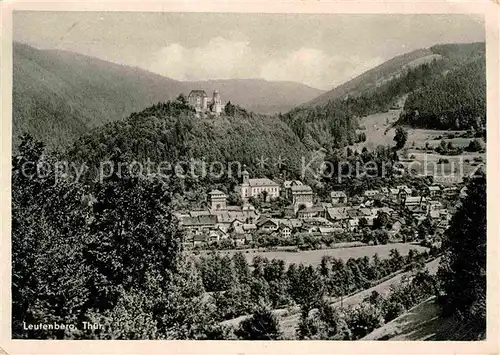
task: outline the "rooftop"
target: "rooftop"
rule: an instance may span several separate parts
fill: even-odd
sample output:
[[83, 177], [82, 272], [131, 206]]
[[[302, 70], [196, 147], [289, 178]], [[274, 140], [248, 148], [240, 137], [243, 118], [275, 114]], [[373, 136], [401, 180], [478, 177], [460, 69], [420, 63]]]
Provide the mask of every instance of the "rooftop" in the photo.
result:
[[249, 185], [252, 187], [269, 186], [273, 186], [279, 187], [279, 184], [267, 178], [255, 178], [253, 179], [249, 179]]
[[295, 186], [291, 186], [292, 193], [293, 192], [312, 192], [312, 188], [308, 185], [293, 185]]
[[215, 225], [217, 221], [217, 220], [216, 216], [208, 215], [210, 216], [202, 215], [201, 216], [193, 217], [186, 217], [182, 219], [182, 224], [185, 226], [194, 226]]
[[200, 96], [207, 97], [207, 95], [205, 91], [203, 90], [197, 89], [199, 90], [193, 90], [189, 93], [188, 97], [191, 96]]
[[213, 191], [209, 192], [209, 195], [225, 195], [225, 193], [219, 190], [211, 190]]

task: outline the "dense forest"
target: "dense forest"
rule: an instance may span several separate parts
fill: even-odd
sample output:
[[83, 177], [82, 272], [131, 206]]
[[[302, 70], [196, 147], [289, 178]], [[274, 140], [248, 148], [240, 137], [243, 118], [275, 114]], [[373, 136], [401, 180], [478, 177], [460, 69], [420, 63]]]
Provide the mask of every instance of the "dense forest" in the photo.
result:
[[486, 67], [484, 58], [480, 58], [448, 73], [424, 88], [412, 92], [408, 97], [400, 121], [413, 126], [440, 129], [473, 129], [481, 133], [486, 122]]

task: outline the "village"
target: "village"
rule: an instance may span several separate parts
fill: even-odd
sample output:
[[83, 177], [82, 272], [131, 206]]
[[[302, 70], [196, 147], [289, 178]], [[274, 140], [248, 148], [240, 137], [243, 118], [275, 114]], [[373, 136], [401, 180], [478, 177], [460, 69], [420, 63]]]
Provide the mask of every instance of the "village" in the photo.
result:
[[[422, 189], [412, 188], [407, 185], [389, 186], [374, 190], [365, 190], [362, 196], [349, 196], [343, 191], [330, 191], [330, 200], [321, 200], [314, 193], [311, 187], [298, 180], [290, 180], [279, 183], [267, 178], [250, 178], [246, 169], [242, 174], [242, 184], [236, 187], [236, 191], [241, 197], [242, 205], [228, 205], [227, 194], [219, 190], [209, 191], [207, 195], [208, 208], [175, 213], [186, 232], [184, 243], [186, 248], [235, 248], [249, 248], [263, 246], [258, 240], [266, 239], [269, 247], [269, 240], [273, 240], [275, 245], [295, 245], [303, 243], [300, 238], [310, 238], [329, 243], [363, 241], [370, 244], [385, 244], [389, 242], [407, 242], [419, 239], [432, 243], [439, 243], [440, 237], [445, 231], [456, 208], [458, 198], [466, 193], [465, 186], [461, 189], [456, 185], [449, 186], [436, 184], [426, 186]], [[278, 200], [285, 201], [286, 205], [273, 203]], [[260, 209], [255, 206], [258, 200]]]

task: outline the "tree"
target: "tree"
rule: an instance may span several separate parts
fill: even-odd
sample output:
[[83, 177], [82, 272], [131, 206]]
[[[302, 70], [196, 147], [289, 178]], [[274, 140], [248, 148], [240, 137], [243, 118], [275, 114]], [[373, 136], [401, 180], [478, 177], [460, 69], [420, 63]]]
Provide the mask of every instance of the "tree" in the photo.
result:
[[363, 229], [368, 226], [368, 222], [366, 218], [365, 217], [361, 217], [363, 218], [360, 218], [359, 223], [359, 228], [362, 229]]
[[249, 265], [241, 251], [239, 251], [234, 254], [232, 259], [233, 263], [234, 270], [236, 277], [236, 278], [239, 282], [240, 283], [247, 284], [250, 280], [251, 275]]
[[307, 314], [311, 309], [315, 307], [322, 298], [325, 290], [325, 286], [322, 279], [316, 269], [311, 265], [305, 266], [301, 263], [298, 268], [292, 267], [293, 263], [289, 268], [287, 274], [289, 277], [289, 291], [292, 297], [297, 303], [301, 305], [301, 309], [304, 314]]
[[235, 114], [236, 109], [235, 105], [233, 105], [229, 100], [228, 103], [225, 105], [224, 110], [225, 114], [229, 116], [234, 116]]
[[407, 131], [402, 128], [404, 127], [399, 126], [396, 130], [394, 138], [394, 140], [396, 143], [396, 150], [399, 150], [403, 148], [407, 140], [408, 136], [408, 135]]
[[387, 244], [389, 240], [389, 236], [388, 232], [384, 229], [378, 229], [373, 232], [373, 238], [375, 242], [375, 244]]
[[477, 337], [484, 338], [486, 327], [486, 177], [484, 172], [480, 171], [475, 178], [471, 179], [467, 186], [467, 195], [453, 217], [449, 228], [446, 232], [443, 246], [446, 252], [443, 258], [438, 272], [445, 295], [442, 299], [443, 310], [445, 314], [452, 314], [470, 323]]
[[386, 228], [389, 223], [389, 216], [386, 212], [380, 211], [379, 211], [376, 218], [375, 217], [373, 225], [374, 229], [379, 229]]
[[339, 340], [350, 339], [351, 334], [346, 322], [340, 310], [332, 306], [325, 301], [322, 301], [318, 307], [318, 311], [305, 317], [302, 314], [298, 329], [298, 335], [299, 339], [324, 340]]
[[278, 340], [281, 336], [278, 318], [267, 308], [260, 308], [254, 312], [251, 317], [244, 320], [240, 323], [239, 328], [235, 331], [235, 335], [244, 340]]
[[475, 139], [471, 141], [470, 141], [469, 145], [468, 145], [466, 150], [470, 152], [479, 152], [483, 150], [482, 145], [479, 139]]
[[187, 99], [186, 97], [182, 92], [177, 98], [176, 100], [182, 104], [185, 105], [187, 104]]

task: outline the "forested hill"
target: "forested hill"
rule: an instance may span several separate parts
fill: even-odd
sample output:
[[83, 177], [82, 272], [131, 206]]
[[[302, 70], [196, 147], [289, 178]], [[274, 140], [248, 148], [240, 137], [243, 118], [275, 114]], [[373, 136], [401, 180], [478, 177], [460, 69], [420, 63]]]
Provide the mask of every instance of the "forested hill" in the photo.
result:
[[303, 105], [305, 107], [323, 106], [330, 101], [351, 97], [369, 96], [385, 90], [388, 85], [397, 83], [404, 79], [413, 69], [417, 69], [425, 64], [432, 65], [439, 61], [439, 71], [433, 71], [426, 74], [429, 76], [439, 74], [447, 70], [452, 70], [478, 58], [484, 57], [485, 53], [485, 44], [481, 42], [476, 43], [452, 44], [435, 45], [427, 49], [422, 49], [401, 55], [389, 60], [378, 66], [331, 90]]
[[[150, 160], [152, 172], [158, 172], [157, 167], [163, 163], [164, 175], [173, 175], [173, 165], [182, 162], [182, 169], [193, 166], [199, 178], [192, 178], [191, 170], [181, 184], [188, 200], [190, 190], [203, 192], [202, 198], [192, 198], [202, 202], [209, 185], [230, 192], [229, 187], [240, 181], [241, 176], [237, 174], [238, 166], [246, 165], [251, 176], [275, 178], [282, 177], [299, 177], [300, 171], [301, 157], [308, 157], [310, 152], [289, 127], [277, 116], [257, 115], [237, 107], [228, 114], [224, 113], [219, 117], [196, 118], [192, 109], [177, 100], [154, 105], [140, 112], [131, 114], [127, 119], [107, 124], [84, 135], [73, 144], [64, 158], [76, 163], [84, 163], [89, 167], [88, 182], [95, 178], [94, 173], [101, 162], [110, 160], [116, 153], [125, 163], [138, 162], [144, 166]], [[215, 175], [220, 173], [221, 177], [202, 176], [202, 160], [207, 164], [205, 172], [209, 172], [212, 162]], [[228, 170], [233, 176], [229, 177]]]
[[342, 99], [348, 95], [352, 95], [357, 96], [367, 92], [375, 90], [385, 83], [401, 75], [405, 69], [425, 63], [429, 62], [440, 57], [428, 49], [421, 49], [401, 55], [391, 59], [374, 68], [367, 71], [337, 87], [327, 92], [304, 105], [311, 107], [325, 104], [332, 100]]
[[481, 132], [486, 122], [486, 65], [484, 56], [475, 59], [455, 69], [448, 72], [435, 80], [432, 84], [411, 93], [407, 99], [400, 119], [400, 123], [409, 124], [416, 127], [422, 127], [442, 129], [472, 129]]
[[52, 50], [40, 50], [24, 44], [14, 43], [13, 52], [13, 144], [16, 148], [19, 135], [25, 132], [44, 142], [51, 148], [64, 146], [92, 128], [127, 117], [130, 113], [142, 110], [154, 104], [176, 98], [181, 93], [188, 94], [190, 90], [200, 88], [210, 92], [216, 88], [220, 91], [224, 102], [231, 101], [251, 111], [266, 113], [286, 111], [319, 95], [323, 92], [299, 83], [283, 82], [269, 82], [264, 80], [248, 79], [190, 82], [177, 81], [137, 68], [112, 63], [71, 52]]
[[[340, 146], [356, 138], [342, 127], [353, 124], [353, 117], [358, 117], [361, 124], [362, 117], [375, 113], [383, 112], [398, 106], [407, 99], [404, 112], [400, 122], [411, 124], [415, 126], [446, 129], [468, 129], [473, 123], [484, 122], [485, 118], [486, 81], [485, 76], [485, 43], [472, 43], [470, 44], [454, 44], [436, 45], [427, 50], [412, 52], [406, 55], [397, 57], [373, 69], [345, 84], [321, 96], [307, 105], [301, 106], [287, 113], [283, 117], [299, 136], [317, 135], [328, 127], [341, 132], [334, 134], [336, 141], [342, 140]], [[346, 123], [343, 117], [352, 117]]]

